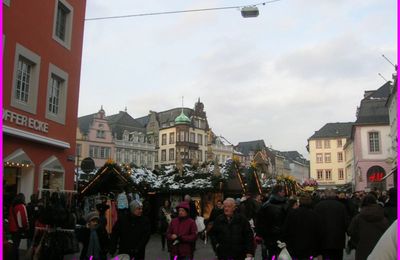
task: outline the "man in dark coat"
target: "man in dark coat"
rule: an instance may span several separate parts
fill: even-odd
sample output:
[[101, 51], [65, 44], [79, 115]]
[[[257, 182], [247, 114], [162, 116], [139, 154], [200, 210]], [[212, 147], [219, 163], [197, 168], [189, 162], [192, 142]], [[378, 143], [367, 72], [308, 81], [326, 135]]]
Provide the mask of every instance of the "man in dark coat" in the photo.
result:
[[390, 188], [388, 194], [389, 198], [387, 202], [385, 203], [384, 208], [384, 213], [389, 222], [389, 224], [392, 224], [397, 218], [397, 189], [395, 188]]
[[318, 250], [321, 237], [319, 218], [312, 208], [312, 197], [307, 193], [301, 195], [299, 199], [300, 205], [298, 208], [290, 210], [286, 219], [286, 221], [283, 227], [283, 242], [287, 244], [287, 249], [293, 259], [303, 260], [308, 259], [312, 256], [316, 257]]
[[278, 256], [281, 250], [277, 245], [277, 241], [282, 239], [282, 229], [287, 213], [287, 207], [284, 189], [284, 187], [280, 185], [277, 185], [273, 187], [270, 198], [267, 202], [263, 204], [257, 215], [255, 228], [257, 236], [262, 237], [263, 241], [263, 254], [262, 258], [268, 260]]
[[361, 205], [361, 209], [360, 214], [354, 217], [349, 227], [348, 232], [351, 237], [351, 239], [355, 245], [356, 249], [355, 260], [365, 260], [372, 251], [375, 246], [380, 238], [389, 226], [390, 226], [388, 220], [384, 216], [384, 210], [377, 202], [376, 198], [373, 195], [369, 194], [364, 197]]
[[253, 233], [247, 220], [247, 219], [239, 214], [235, 213], [235, 200], [232, 198], [227, 198], [224, 202], [224, 214], [217, 217], [210, 231], [209, 235], [213, 237], [214, 247], [219, 260], [243, 260], [247, 257], [254, 257], [254, 252]]
[[118, 254], [128, 254], [130, 257], [130, 259], [141, 260], [145, 259], [145, 248], [148, 242], [150, 237], [151, 231], [150, 223], [147, 217], [142, 216], [143, 207], [141, 203], [135, 200], [130, 203], [131, 216], [122, 215], [118, 219], [116, 223], [114, 224], [111, 236], [111, 240], [110, 253], [114, 256], [119, 243], [119, 249]]
[[323, 255], [323, 259], [338, 260], [343, 260], [343, 250], [345, 246], [346, 236], [346, 231], [348, 226], [349, 220], [347, 214], [346, 208], [342, 203], [337, 200], [336, 194], [333, 190], [329, 189], [325, 191], [325, 199], [320, 201], [315, 207], [315, 210], [319, 217], [321, 222], [321, 231], [323, 236], [320, 242], [320, 248], [319, 253]]

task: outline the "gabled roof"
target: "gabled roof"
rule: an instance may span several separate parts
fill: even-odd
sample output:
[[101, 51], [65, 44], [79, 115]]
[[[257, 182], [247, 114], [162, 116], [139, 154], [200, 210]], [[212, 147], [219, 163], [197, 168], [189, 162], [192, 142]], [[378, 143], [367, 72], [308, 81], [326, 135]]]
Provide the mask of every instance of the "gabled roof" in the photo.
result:
[[378, 89], [374, 91], [367, 91], [370, 92], [363, 100], [372, 99], [387, 99], [390, 93], [390, 89], [391, 83], [392, 82], [388, 81]]
[[375, 91], [371, 91], [371, 93], [361, 100], [360, 106], [358, 110], [357, 116], [356, 125], [367, 124], [389, 124], [389, 114], [388, 109], [386, 105], [387, 100], [390, 94], [390, 89], [391, 83], [388, 81], [378, 89]]
[[355, 123], [356, 125], [367, 124], [389, 124], [389, 114], [388, 109], [386, 106], [386, 99], [382, 100], [363, 100], [358, 111], [357, 119]]
[[174, 123], [176, 118], [180, 115], [182, 111], [188, 118], [191, 118], [193, 114], [193, 109], [187, 108], [175, 108], [165, 111], [159, 112], [158, 114], [158, 118], [161, 128], [163, 124], [164, 124], [172, 122]]
[[89, 128], [91, 123], [93, 119], [97, 113], [94, 113], [89, 115], [83, 116], [78, 118], [78, 125], [82, 134], [87, 134], [89, 132]]
[[149, 119], [149, 115], [145, 116], [139, 118], [136, 118], [136, 121], [140, 123], [143, 127], [146, 127], [148, 123]]
[[237, 146], [235, 146], [235, 149], [242, 153], [246, 156], [248, 156], [251, 151], [255, 152], [261, 150], [266, 149], [266, 146], [264, 140], [254, 140], [256, 141], [239, 142]]
[[289, 161], [293, 162], [293, 161], [308, 165], [309, 163], [309, 161], [304, 158], [298, 151], [284, 151], [286, 152], [281, 152]]
[[129, 132], [145, 132], [146, 130], [139, 122], [132, 117], [126, 112], [122, 111], [121, 110], [118, 114], [107, 116], [106, 118], [110, 126], [113, 136], [117, 136], [117, 139], [122, 139], [123, 132], [126, 130]]
[[325, 124], [322, 128], [315, 132], [309, 139], [328, 138], [334, 138], [345, 137], [347, 138], [351, 136], [351, 133], [352, 127], [354, 123], [352, 122], [338, 122], [336, 123], [329, 123]]

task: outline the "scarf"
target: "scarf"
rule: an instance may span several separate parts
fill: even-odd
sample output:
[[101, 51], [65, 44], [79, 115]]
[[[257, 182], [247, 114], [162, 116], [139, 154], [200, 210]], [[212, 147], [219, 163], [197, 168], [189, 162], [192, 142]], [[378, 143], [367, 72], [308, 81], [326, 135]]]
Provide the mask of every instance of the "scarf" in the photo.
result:
[[99, 259], [100, 257], [100, 250], [101, 250], [99, 241], [96, 229], [91, 229], [90, 232], [90, 236], [89, 241], [88, 248], [86, 256], [90, 258], [92, 255], [93, 257], [93, 259]]

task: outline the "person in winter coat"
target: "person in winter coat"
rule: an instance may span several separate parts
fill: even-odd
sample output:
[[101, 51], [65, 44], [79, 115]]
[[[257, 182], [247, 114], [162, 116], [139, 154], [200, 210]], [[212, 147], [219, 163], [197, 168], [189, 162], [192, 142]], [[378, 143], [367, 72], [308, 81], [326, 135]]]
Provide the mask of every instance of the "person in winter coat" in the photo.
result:
[[161, 237], [161, 242], [163, 252], [165, 250], [166, 234], [167, 231], [170, 223], [171, 223], [172, 219], [172, 214], [171, 203], [167, 198], [164, 202], [164, 205], [160, 207], [159, 214], [159, 230]]
[[394, 222], [397, 218], [397, 189], [395, 188], [390, 188], [388, 194], [388, 199], [384, 205], [384, 210], [385, 216], [388, 220], [390, 224]]
[[345, 248], [346, 234], [347, 229], [349, 221], [346, 209], [344, 205], [340, 202], [337, 199], [335, 191], [329, 189], [325, 191], [325, 199], [321, 200], [315, 207], [314, 210], [318, 215], [321, 221], [321, 231], [323, 235], [320, 244], [320, 248], [319, 253], [322, 255], [323, 259], [338, 260], [343, 260], [343, 249]]
[[25, 197], [23, 193], [18, 193], [14, 199], [9, 209], [9, 231], [11, 234], [11, 238], [13, 242], [12, 247], [12, 251], [13, 259], [19, 260], [19, 248], [21, 240], [22, 233], [27, 234], [29, 229], [29, 225], [27, 212], [25, 204]]
[[128, 254], [130, 257], [130, 259], [141, 260], [145, 259], [145, 248], [149, 240], [151, 232], [150, 222], [146, 216], [142, 216], [143, 207], [141, 203], [135, 200], [130, 203], [130, 210], [131, 214], [129, 215], [122, 214], [114, 225], [112, 231], [111, 237], [110, 254], [114, 255], [119, 244], [118, 254]]
[[108, 234], [103, 225], [99, 223], [100, 219], [98, 212], [91, 212], [86, 216], [87, 226], [78, 232], [78, 239], [83, 245], [82, 252], [81, 250], [80, 260], [87, 260], [91, 259], [96, 260], [107, 260], [107, 254], [109, 246], [109, 242], [110, 242]]
[[30, 201], [27, 205], [26, 208], [28, 216], [28, 222], [30, 223], [29, 227], [27, 248], [30, 248], [33, 238], [35, 231], [35, 225], [36, 221], [39, 217], [40, 212], [43, 207], [42, 203], [39, 203], [38, 196], [37, 194], [32, 194], [30, 197]]
[[254, 256], [254, 245], [253, 241], [254, 235], [248, 220], [242, 215], [235, 213], [235, 200], [232, 198], [227, 198], [224, 202], [224, 214], [217, 217], [210, 231], [210, 236], [213, 237], [214, 247], [219, 260], [244, 260], [245, 258]]
[[292, 258], [300, 260], [310, 259], [310, 256], [317, 256], [318, 248], [319, 248], [318, 244], [321, 238], [320, 225], [320, 221], [318, 216], [312, 208], [312, 197], [306, 193], [300, 196], [299, 201], [299, 207], [291, 210], [289, 212], [283, 227], [283, 242], [285, 242], [288, 250]]
[[107, 226], [107, 222], [106, 213], [110, 208], [109, 204], [108, 206], [107, 203], [107, 197], [102, 197], [101, 199], [101, 203], [96, 204], [96, 208], [99, 213], [99, 224], [105, 227]]
[[348, 233], [351, 239], [356, 247], [355, 260], [365, 260], [371, 252], [374, 247], [380, 238], [389, 226], [389, 222], [384, 216], [384, 211], [382, 207], [377, 204], [377, 199], [373, 195], [369, 194], [364, 197], [361, 205], [361, 209], [360, 214], [354, 217], [348, 229]]
[[194, 220], [196, 220], [196, 218], [199, 214], [196, 208], [195, 202], [196, 201], [192, 200], [191, 196], [187, 194], [187, 195], [184, 196], [184, 201], [188, 203], [189, 205], [189, 217], [193, 219]]
[[195, 221], [189, 217], [190, 210], [189, 205], [186, 201], [182, 201], [176, 208], [178, 212], [178, 217], [173, 219], [170, 224], [167, 233], [167, 239], [170, 244], [170, 252], [171, 260], [176, 258], [179, 260], [186, 260], [193, 259], [194, 251], [194, 244], [197, 238], [197, 227]]
[[284, 187], [281, 185], [275, 185], [271, 192], [272, 194], [267, 202], [263, 204], [257, 215], [255, 228], [257, 236], [261, 237], [263, 239], [263, 243], [262, 258], [269, 260], [273, 258], [273, 256], [277, 257], [281, 250], [277, 245], [277, 241], [280, 240], [282, 241], [282, 229], [287, 213], [287, 205], [285, 195]]
[[397, 259], [397, 220], [395, 220], [391, 225], [385, 232], [379, 240], [369, 256], [368, 256], [367, 260], [373, 260], [377, 259], [384, 260], [388, 260]]

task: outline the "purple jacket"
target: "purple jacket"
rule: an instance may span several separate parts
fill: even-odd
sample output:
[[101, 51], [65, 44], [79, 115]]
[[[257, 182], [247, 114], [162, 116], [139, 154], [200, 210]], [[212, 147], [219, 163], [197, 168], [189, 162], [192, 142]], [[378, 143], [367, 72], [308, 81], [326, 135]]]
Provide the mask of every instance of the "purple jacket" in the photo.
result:
[[[167, 238], [171, 245], [170, 251], [171, 255], [184, 256], [193, 256], [194, 244], [197, 238], [197, 227], [194, 220], [188, 217], [182, 218], [177, 217], [172, 220], [169, 226], [167, 233]], [[176, 234], [178, 237], [179, 243], [173, 244], [174, 241], [170, 238], [172, 234]]]

